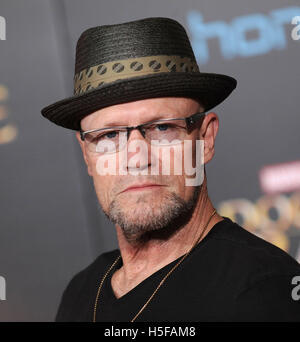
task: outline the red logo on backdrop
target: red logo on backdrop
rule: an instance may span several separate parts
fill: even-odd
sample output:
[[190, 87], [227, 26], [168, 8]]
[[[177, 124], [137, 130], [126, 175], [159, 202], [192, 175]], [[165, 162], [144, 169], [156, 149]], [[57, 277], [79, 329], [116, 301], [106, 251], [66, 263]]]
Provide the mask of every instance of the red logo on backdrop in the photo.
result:
[[288, 192], [292, 192], [300, 189], [300, 161], [293, 161], [295, 162], [282, 163], [263, 167], [259, 174], [259, 178], [261, 187], [263, 192], [267, 194], [282, 193]]

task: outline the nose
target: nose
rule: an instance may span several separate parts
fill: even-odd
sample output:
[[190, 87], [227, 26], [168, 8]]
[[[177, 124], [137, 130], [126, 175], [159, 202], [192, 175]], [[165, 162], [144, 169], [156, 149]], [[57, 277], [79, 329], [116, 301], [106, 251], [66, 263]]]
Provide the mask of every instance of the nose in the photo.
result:
[[149, 167], [151, 159], [150, 154], [149, 144], [145, 140], [145, 135], [140, 128], [136, 127], [129, 130], [127, 137], [127, 147], [131, 141], [130, 148], [131, 146], [132, 150], [127, 152], [128, 169], [137, 169], [141, 171]]
[[145, 137], [145, 131], [144, 133], [140, 127], [131, 127], [133, 128], [129, 128], [127, 134], [127, 141], [129, 141], [130, 137], [132, 132], [135, 131], [135, 133], [133, 133], [134, 137], [137, 133], [139, 137], [139, 140], [141, 135], [144, 139]]

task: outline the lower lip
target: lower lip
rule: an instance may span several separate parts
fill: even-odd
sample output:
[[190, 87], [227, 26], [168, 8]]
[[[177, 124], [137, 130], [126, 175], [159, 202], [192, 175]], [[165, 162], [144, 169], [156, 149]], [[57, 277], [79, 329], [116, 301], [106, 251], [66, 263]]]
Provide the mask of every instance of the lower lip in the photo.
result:
[[128, 189], [123, 192], [126, 192], [138, 191], [147, 190], [151, 190], [160, 188], [162, 186], [153, 185], [153, 186], [137, 187]]

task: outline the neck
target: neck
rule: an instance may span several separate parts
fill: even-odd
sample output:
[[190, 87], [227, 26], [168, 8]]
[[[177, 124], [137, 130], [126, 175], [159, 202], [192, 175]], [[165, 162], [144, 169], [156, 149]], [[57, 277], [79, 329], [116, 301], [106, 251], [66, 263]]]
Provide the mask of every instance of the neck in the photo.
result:
[[208, 196], [206, 185], [201, 190], [196, 206], [191, 218], [186, 225], [177, 231], [166, 241], [152, 239], [140, 245], [135, 245], [130, 243], [126, 240], [120, 227], [116, 225], [119, 246], [123, 263], [123, 266], [113, 274], [112, 281], [112, 286], [117, 297], [119, 297], [127, 292], [149, 276], [168, 264], [182, 256], [189, 251], [192, 246], [196, 243], [201, 235], [201, 241], [218, 221], [224, 220], [217, 213], [212, 217], [204, 232], [205, 226], [213, 212], [214, 208]]

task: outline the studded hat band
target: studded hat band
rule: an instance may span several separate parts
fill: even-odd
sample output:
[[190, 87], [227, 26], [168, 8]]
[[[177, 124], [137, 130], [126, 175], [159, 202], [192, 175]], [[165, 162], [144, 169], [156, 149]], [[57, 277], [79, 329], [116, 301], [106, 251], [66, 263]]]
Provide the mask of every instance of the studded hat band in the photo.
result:
[[81, 94], [92, 89], [101, 87], [102, 85], [111, 83], [117, 80], [122, 79], [167, 72], [200, 72], [196, 62], [190, 58], [186, 57], [160, 55], [158, 56], [150, 56], [109, 62], [102, 64], [96, 65], [80, 71], [79, 73], [75, 74], [74, 81], [74, 95]]

